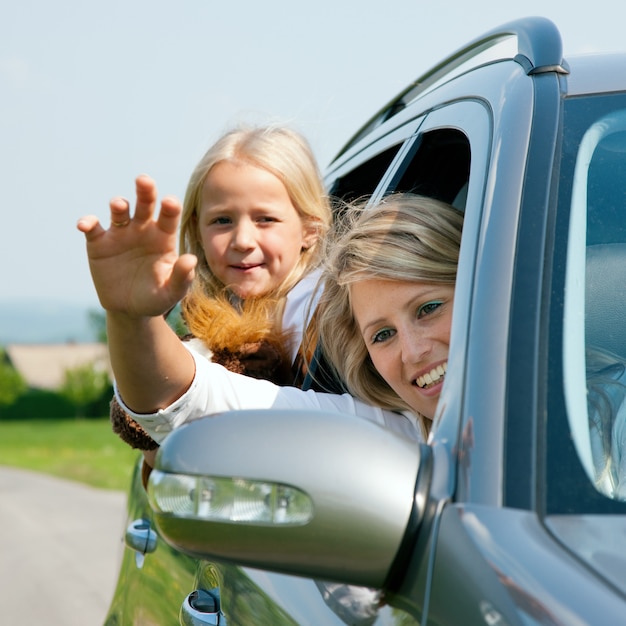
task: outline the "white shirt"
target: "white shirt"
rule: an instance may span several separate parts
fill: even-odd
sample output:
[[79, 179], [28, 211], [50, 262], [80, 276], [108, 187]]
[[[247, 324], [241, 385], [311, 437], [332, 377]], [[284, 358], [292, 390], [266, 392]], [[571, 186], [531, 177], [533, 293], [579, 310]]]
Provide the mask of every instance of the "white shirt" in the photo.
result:
[[178, 399], [166, 408], [151, 414], [137, 414], [125, 405], [115, 385], [115, 395], [122, 408], [141, 425], [155, 441], [160, 442], [174, 429], [189, 421], [209, 415], [231, 410], [250, 409], [316, 409], [357, 415], [388, 428], [418, 442], [424, 441], [420, 425], [416, 416], [408, 412], [398, 413], [371, 406], [347, 394], [342, 395], [322, 393], [311, 390], [306, 391], [293, 387], [280, 387], [266, 380], [260, 380], [233, 373], [218, 364], [212, 362], [186, 343], [182, 343], [194, 358], [196, 369], [194, 379], [189, 389]]
[[321, 292], [315, 289], [321, 275], [321, 270], [317, 269], [304, 276], [287, 294], [285, 308], [283, 315], [282, 326], [284, 330], [292, 333], [292, 343], [291, 352], [292, 362], [295, 361], [303, 336], [304, 331], [307, 327], [310, 321], [310, 317], [318, 302]]

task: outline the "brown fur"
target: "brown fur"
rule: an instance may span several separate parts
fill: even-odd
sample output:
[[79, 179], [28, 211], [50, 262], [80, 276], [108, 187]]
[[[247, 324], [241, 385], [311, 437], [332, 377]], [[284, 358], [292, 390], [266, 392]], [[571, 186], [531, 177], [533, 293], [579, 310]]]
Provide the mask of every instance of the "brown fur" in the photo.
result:
[[291, 338], [281, 327], [284, 304], [282, 300], [268, 297], [250, 298], [241, 302], [241, 310], [232, 305], [225, 295], [214, 297], [209, 296], [202, 292], [200, 287], [193, 288], [182, 303], [183, 318], [191, 334], [200, 339], [213, 351], [228, 350], [236, 352], [239, 346], [255, 343], [266, 340], [277, 346], [288, 346]]

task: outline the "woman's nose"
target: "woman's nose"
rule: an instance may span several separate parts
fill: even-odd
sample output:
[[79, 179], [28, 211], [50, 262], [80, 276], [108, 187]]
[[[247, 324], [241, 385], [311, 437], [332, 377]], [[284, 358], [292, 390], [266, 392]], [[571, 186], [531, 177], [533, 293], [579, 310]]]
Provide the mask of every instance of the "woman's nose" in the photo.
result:
[[404, 364], [412, 364], [419, 363], [430, 350], [431, 348], [431, 343], [428, 338], [417, 332], [413, 329], [402, 333], [401, 344], [401, 357]]

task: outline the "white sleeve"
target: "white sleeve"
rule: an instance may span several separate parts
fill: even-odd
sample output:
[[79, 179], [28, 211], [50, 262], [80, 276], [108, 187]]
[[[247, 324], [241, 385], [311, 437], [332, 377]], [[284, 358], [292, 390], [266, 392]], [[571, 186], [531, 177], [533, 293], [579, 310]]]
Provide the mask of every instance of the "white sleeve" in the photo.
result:
[[312, 314], [315, 309], [321, 295], [321, 290], [315, 290], [321, 274], [321, 270], [314, 270], [299, 281], [291, 290], [287, 295], [285, 309], [283, 316], [282, 324], [285, 331], [289, 331], [293, 337], [291, 349], [292, 361], [295, 360], [301, 343], [304, 331], [307, 327], [310, 319], [307, 315]]
[[413, 415], [382, 410], [360, 401], [347, 394], [340, 395], [321, 393], [310, 390], [304, 391], [294, 387], [280, 387], [266, 380], [255, 379], [230, 372], [220, 365], [209, 361], [187, 345], [183, 344], [194, 357], [196, 368], [194, 379], [189, 389], [178, 399], [166, 408], [151, 414], [138, 414], [129, 409], [123, 402], [115, 386], [115, 395], [122, 408], [142, 426], [155, 441], [161, 442], [169, 432], [187, 422], [205, 416], [230, 410], [247, 409], [317, 409], [357, 415], [391, 429], [417, 441], [423, 441], [418, 421]]

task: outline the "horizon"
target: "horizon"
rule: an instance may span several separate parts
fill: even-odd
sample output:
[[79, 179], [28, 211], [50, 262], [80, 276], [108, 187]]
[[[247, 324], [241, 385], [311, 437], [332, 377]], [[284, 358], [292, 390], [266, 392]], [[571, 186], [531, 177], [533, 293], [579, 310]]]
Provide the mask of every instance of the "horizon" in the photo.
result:
[[89, 343], [97, 342], [96, 333], [90, 322], [89, 311], [102, 310], [98, 305], [94, 306], [84, 303], [52, 301], [46, 298], [27, 297], [23, 298], [0, 298], [0, 346], [15, 344], [56, 344]]

